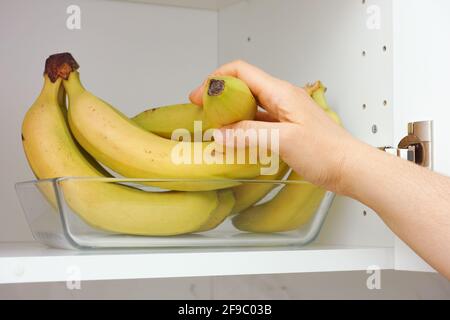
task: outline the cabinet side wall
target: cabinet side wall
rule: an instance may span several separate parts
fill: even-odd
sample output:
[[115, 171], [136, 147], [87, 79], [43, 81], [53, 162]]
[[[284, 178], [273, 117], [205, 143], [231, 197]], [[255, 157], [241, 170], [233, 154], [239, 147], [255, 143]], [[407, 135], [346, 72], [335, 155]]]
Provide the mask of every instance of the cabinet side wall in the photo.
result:
[[[395, 43], [394, 70], [394, 99], [397, 107], [394, 114], [395, 124], [395, 135], [396, 141], [404, 136], [406, 123], [413, 121], [434, 120], [434, 170], [448, 176], [450, 175], [450, 150], [448, 140], [450, 136], [450, 128], [448, 124], [450, 117], [450, 109], [448, 105], [450, 98], [450, 92], [448, 88], [450, 81], [450, 45], [448, 38], [450, 23], [448, 17], [450, 10], [450, 2], [445, 0], [395, 0], [394, 5], [394, 39]], [[430, 267], [402, 242], [397, 239], [396, 246], [396, 268], [399, 270], [430, 271]]]
[[[219, 63], [223, 63], [236, 59], [243, 59], [264, 69], [271, 74], [300, 86], [321, 79], [328, 88], [329, 102], [342, 118], [347, 129], [358, 138], [374, 146], [393, 145], [393, 106], [392, 102], [393, 80], [392, 51], [392, 3], [388, 0], [357, 1], [353, 0], [256, 0], [247, 0], [219, 11]], [[374, 246], [393, 246], [393, 236], [376, 214], [359, 203], [339, 196], [332, 209], [319, 239], [323, 244], [332, 244]]]

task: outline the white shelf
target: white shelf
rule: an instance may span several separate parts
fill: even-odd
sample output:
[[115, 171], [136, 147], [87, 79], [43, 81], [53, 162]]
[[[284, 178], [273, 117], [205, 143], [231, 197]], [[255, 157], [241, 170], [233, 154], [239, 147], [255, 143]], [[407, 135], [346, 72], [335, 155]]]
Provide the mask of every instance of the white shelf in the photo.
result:
[[0, 283], [18, 283], [66, 281], [78, 275], [80, 280], [104, 280], [184, 277], [236, 275], [347, 271], [365, 270], [370, 266], [375, 265], [383, 269], [394, 269], [394, 258], [393, 248], [368, 248], [325, 246], [313, 245], [301, 249], [291, 248], [245, 249], [173, 250], [159, 251], [155, 250], [125, 251], [90, 251], [86, 252], [52, 249], [33, 243], [1, 243], [0, 248]]
[[138, 2], [152, 4], [171, 6], [175, 6], [188, 8], [192, 8], [212, 10], [218, 10], [233, 4], [234, 4], [239, 2], [243, 0], [113, 0], [115, 1], [134, 2]]

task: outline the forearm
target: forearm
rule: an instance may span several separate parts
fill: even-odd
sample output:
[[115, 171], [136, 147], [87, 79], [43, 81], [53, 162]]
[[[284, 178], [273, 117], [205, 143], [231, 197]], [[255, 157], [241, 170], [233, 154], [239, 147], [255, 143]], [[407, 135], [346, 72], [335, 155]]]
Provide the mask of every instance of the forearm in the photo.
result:
[[353, 151], [346, 158], [341, 192], [358, 200], [375, 210], [390, 228], [404, 241], [436, 269], [450, 279], [450, 179], [439, 175], [428, 170], [380, 151], [359, 142]]

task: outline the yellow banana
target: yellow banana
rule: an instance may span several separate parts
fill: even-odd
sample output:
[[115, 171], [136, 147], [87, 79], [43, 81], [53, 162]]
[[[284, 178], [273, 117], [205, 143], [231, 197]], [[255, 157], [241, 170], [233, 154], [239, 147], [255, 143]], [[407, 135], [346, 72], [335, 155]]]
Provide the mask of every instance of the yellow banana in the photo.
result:
[[[233, 218], [233, 223], [235, 227], [242, 231], [258, 233], [268, 233], [292, 231], [307, 223], [314, 214], [319, 206], [322, 199], [325, 194], [324, 190], [310, 184], [300, 182], [301, 177], [294, 173], [290, 176], [289, 181], [293, 181], [293, 184], [288, 184], [278, 193], [274, 199], [264, 204], [249, 208]], [[301, 183], [296, 185], [296, 181]]]
[[204, 118], [203, 108], [194, 104], [180, 104], [178, 105], [166, 106], [147, 110], [139, 114], [132, 119], [134, 122], [144, 129], [166, 139], [171, 139], [174, 131], [178, 129], [185, 129], [189, 131], [192, 137], [194, 132], [194, 121], [202, 121], [202, 129], [205, 131], [210, 129]]
[[[131, 119], [142, 128], [164, 138], [171, 139], [173, 132], [178, 129], [186, 129], [193, 135], [195, 121], [202, 121], [202, 127], [203, 131], [213, 128], [219, 128], [224, 125], [228, 125], [240, 121], [254, 119], [256, 108], [256, 103], [247, 86], [241, 80], [231, 77], [218, 77], [209, 79], [205, 86], [204, 97], [204, 108], [191, 103], [171, 105], [145, 110]], [[315, 82], [317, 83], [305, 85], [305, 89], [326, 112], [333, 112], [327, 105], [323, 95], [326, 89], [320, 81]], [[212, 83], [225, 83], [227, 91], [224, 98], [220, 96], [211, 96], [210, 91], [219, 90]], [[216, 114], [221, 114], [220, 121], [208, 121], [208, 118], [214, 118]], [[247, 101], [243, 104], [242, 100]]]
[[313, 99], [324, 111], [328, 111], [331, 110], [326, 100], [325, 95], [327, 89], [326, 88], [321, 81], [318, 81], [313, 84], [309, 84], [306, 86], [307, 90], [310, 94]]
[[[326, 191], [321, 188], [308, 183], [295, 183], [301, 182], [302, 178], [293, 172], [288, 179], [292, 183], [286, 185], [272, 200], [264, 204], [247, 209], [242, 212], [233, 219], [234, 226], [241, 231], [261, 233], [284, 232], [296, 230], [310, 221], [310, 220], [319, 207], [325, 195]], [[341, 122], [338, 116], [328, 105], [325, 96], [325, 88], [320, 81], [314, 85], [305, 87], [312, 96], [315, 101], [335, 121], [340, 124]]]
[[232, 188], [236, 201], [235, 205], [233, 209], [232, 214], [237, 214], [247, 209], [252, 206], [256, 203], [264, 198], [270, 191], [276, 187], [276, 184], [271, 183], [267, 183], [267, 181], [278, 181], [283, 179], [288, 172], [289, 168], [284, 162], [280, 162], [280, 167], [277, 173], [273, 175], [269, 176], [261, 176], [255, 179], [262, 183], [245, 183], [239, 186]]
[[212, 77], [208, 79], [203, 95], [203, 99], [204, 117], [209, 127], [214, 128], [219, 128], [237, 122], [244, 120], [252, 120], [256, 117], [257, 106], [255, 98], [246, 84], [241, 80], [237, 78], [226, 76], [220, 77]]
[[[152, 193], [111, 183], [81, 180], [63, 180], [60, 182], [66, 201], [71, 209], [92, 226], [99, 229], [118, 233], [140, 235], [163, 236], [182, 234], [194, 232], [204, 225], [218, 205], [217, 192], [204, 192], [186, 193], [180, 192]], [[30, 165], [37, 178], [42, 179], [71, 176], [102, 178], [106, 176], [106, 172], [91, 158], [83, 152], [74, 140], [68, 127], [65, 108], [61, 103], [61, 81], [51, 69], [52, 63], [49, 62], [42, 92], [27, 113], [23, 122], [22, 133], [23, 147]], [[43, 190], [51, 202], [50, 190]], [[52, 57], [50, 62], [58, 58]], [[49, 74], [53, 78], [54, 82], [50, 79]]]
[[235, 198], [231, 190], [222, 190], [218, 191], [218, 195], [219, 205], [211, 215], [210, 219], [197, 231], [199, 232], [204, 232], [212, 230], [219, 226], [230, 214], [235, 204]]
[[340, 118], [330, 107], [326, 99], [326, 98], [325, 94], [327, 89], [326, 88], [321, 81], [318, 81], [312, 85], [307, 85], [307, 91], [309, 91], [314, 101], [333, 119], [337, 124], [342, 125], [341, 119]]
[[[254, 178], [260, 174], [260, 166], [256, 164], [220, 164], [214, 163], [220, 153], [214, 151], [214, 143], [186, 142], [181, 142], [164, 139], [141, 128], [109, 104], [99, 99], [84, 89], [80, 81], [78, 72], [74, 70], [64, 82], [65, 87], [69, 97], [69, 122], [71, 130], [78, 142], [93, 156], [100, 162], [126, 177], [135, 178], [166, 179], [190, 179], [223, 180], [223, 183], [206, 183], [202, 184], [186, 183], [174, 184], [164, 183], [165, 186], [174, 190], [188, 191], [195, 190], [217, 190], [239, 184], [228, 179], [241, 179]], [[178, 164], [174, 159], [174, 151], [183, 158], [188, 154], [188, 164], [182, 159]], [[207, 156], [213, 164], [206, 164], [201, 161], [201, 156]], [[196, 161], [195, 156], [200, 156], [200, 161]]]

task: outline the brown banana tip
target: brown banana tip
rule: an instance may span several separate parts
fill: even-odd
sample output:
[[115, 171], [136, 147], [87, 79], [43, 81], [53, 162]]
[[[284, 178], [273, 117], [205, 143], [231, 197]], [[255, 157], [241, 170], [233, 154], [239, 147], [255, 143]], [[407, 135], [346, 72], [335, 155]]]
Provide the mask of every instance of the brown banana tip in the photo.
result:
[[62, 53], [56, 54], [49, 56], [46, 60], [44, 74], [47, 74], [50, 80], [54, 82], [59, 78], [67, 80], [71, 72], [75, 71], [79, 68], [78, 64], [71, 54], [66, 52], [67, 53]]
[[223, 80], [211, 79], [209, 82], [208, 95], [211, 96], [217, 96], [221, 95], [225, 88], [225, 81]]

